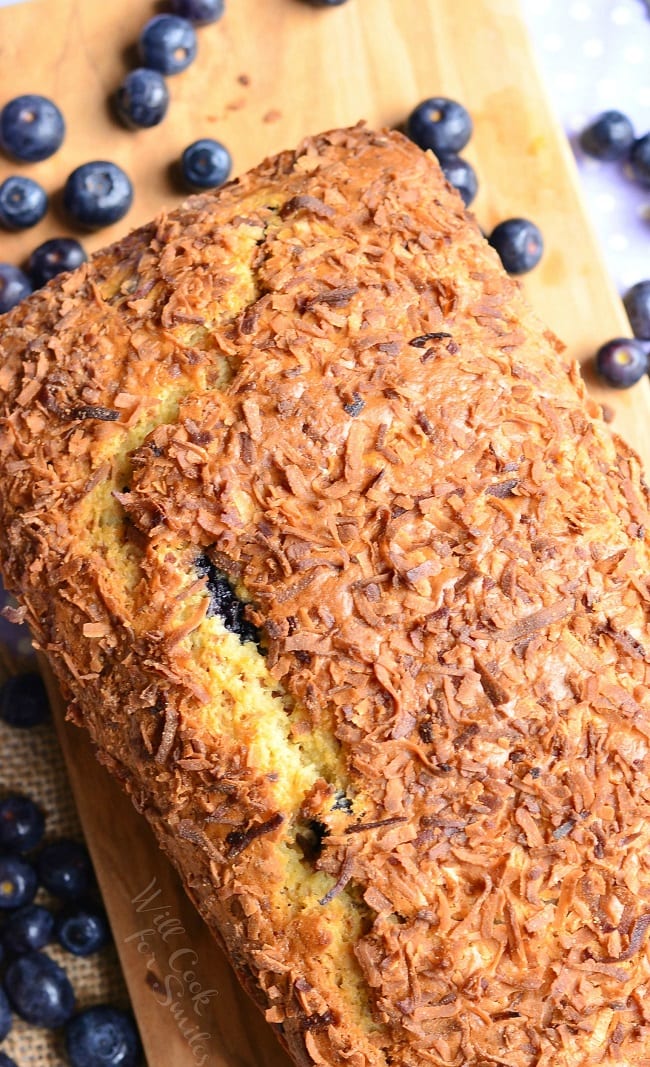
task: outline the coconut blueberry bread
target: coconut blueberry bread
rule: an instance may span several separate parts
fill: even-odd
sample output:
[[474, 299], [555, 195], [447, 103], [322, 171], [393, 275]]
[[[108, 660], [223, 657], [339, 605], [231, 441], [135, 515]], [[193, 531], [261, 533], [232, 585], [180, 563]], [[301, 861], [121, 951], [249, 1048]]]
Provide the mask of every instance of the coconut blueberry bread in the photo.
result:
[[539, 325], [434, 161], [399, 135], [354, 128], [309, 139], [212, 195], [197, 196], [41, 290], [3, 319], [0, 382], [0, 555], [6, 584], [15, 592], [70, 701], [70, 713], [151, 824], [203, 916], [297, 1063], [354, 1067], [578, 1067], [650, 1063], [650, 780], [650, 672], [648, 502], [638, 460], [604, 425], [556, 339]]

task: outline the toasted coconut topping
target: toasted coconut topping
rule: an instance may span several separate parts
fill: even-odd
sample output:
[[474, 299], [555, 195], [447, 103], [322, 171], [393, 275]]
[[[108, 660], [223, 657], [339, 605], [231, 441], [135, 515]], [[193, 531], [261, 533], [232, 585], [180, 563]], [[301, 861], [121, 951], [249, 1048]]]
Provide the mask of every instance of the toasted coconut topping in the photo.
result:
[[[299, 1063], [345, 1067], [646, 1067], [650, 1060], [650, 676], [648, 500], [638, 458], [608, 430], [554, 336], [541, 327], [432, 159], [400, 136], [357, 128], [310, 138], [214, 194], [196, 196], [37, 293], [2, 319], [0, 374], [0, 556], [4, 576], [106, 763], [126, 786], [175, 860], [198, 906]], [[227, 599], [242, 625], [228, 625]]]

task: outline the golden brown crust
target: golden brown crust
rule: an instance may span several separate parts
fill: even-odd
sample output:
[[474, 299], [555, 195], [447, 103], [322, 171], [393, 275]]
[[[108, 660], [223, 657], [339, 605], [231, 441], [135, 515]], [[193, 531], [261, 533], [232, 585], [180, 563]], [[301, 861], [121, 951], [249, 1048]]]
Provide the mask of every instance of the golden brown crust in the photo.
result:
[[[2, 335], [0, 549], [5, 580], [26, 605], [32, 626], [105, 760], [149, 819], [200, 909], [300, 1064], [554, 1067], [648, 1063], [649, 796], [650, 670], [648, 516], [638, 459], [605, 429], [554, 337], [540, 327], [433, 162], [400, 136], [357, 129], [326, 134], [271, 160], [214, 196], [198, 197], [93, 259], [89, 266], [40, 292], [6, 318]], [[267, 665], [288, 701], [291, 757], [299, 767], [306, 737], [335, 736], [339, 776], [317, 775], [295, 807], [279, 804], [284, 769], [253, 766], [240, 735], [206, 727], [207, 690], [192, 656], [207, 613], [205, 599], [182, 615], [177, 602], [193, 604], [184, 574], [199, 551], [207, 552], [250, 596], [249, 618], [262, 629]], [[285, 899], [288, 855], [308, 821], [321, 828], [320, 851], [304, 860], [305, 878], [330, 876], [320, 904]], [[90, 504], [105, 483], [120, 523], [120, 560]], [[345, 919], [353, 933], [337, 952], [351, 975], [348, 986], [324, 965]], [[332, 804], [342, 782], [352, 807]]]

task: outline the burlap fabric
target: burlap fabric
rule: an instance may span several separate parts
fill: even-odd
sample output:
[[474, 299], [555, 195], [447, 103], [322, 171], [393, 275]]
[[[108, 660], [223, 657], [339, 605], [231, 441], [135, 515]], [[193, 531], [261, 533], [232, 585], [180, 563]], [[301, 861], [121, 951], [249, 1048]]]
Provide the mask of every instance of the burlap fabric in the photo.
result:
[[[15, 791], [28, 794], [41, 806], [46, 816], [46, 839], [67, 835], [79, 840], [83, 838], [54, 728], [49, 724], [27, 730], [14, 730], [0, 721], [0, 796]], [[111, 946], [86, 959], [77, 958], [54, 945], [45, 950], [65, 968], [76, 992], [78, 1009], [101, 1003], [111, 1003], [121, 1007], [128, 1007], [128, 998], [115, 949]], [[14, 1016], [14, 1026], [0, 1048], [14, 1059], [19, 1067], [61, 1067], [66, 1061], [61, 1031], [53, 1032], [27, 1025]], [[8, 672], [26, 668], [37, 669], [29, 651], [29, 638], [18, 628], [9, 629], [5, 623], [0, 628], [0, 679], [4, 680]], [[39, 889], [37, 902], [53, 903], [44, 891]]]

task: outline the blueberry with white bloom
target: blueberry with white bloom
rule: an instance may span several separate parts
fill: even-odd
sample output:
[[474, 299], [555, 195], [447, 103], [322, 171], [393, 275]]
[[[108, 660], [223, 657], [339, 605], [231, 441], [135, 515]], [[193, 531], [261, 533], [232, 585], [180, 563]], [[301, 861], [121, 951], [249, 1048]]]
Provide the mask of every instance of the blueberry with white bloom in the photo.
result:
[[6, 230], [15, 231], [29, 228], [37, 224], [45, 215], [48, 205], [48, 198], [46, 192], [40, 184], [31, 178], [21, 175], [11, 175], [0, 184], [0, 223]]
[[133, 186], [126, 172], [115, 163], [107, 161], [91, 161], [76, 168], [67, 178], [63, 192], [63, 204], [71, 219], [83, 227], [90, 230], [100, 228], [120, 220], [130, 209], [133, 199]]
[[145, 67], [138, 67], [129, 72], [117, 90], [115, 96], [115, 106], [118, 116], [127, 127], [134, 128], [148, 128], [158, 125], [166, 115], [169, 103], [169, 93], [165, 79], [159, 71]]
[[161, 14], [155, 16], [148, 21], [140, 35], [139, 48], [141, 59], [144, 66], [156, 70], [165, 75], [172, 75], [184, 71], [195, 59], [197, 52], [197, 42], [196, 33], [190, 20], [171, 14]]
[[47, 98], [36, 94], [25, 94], [12, 99], [0, 110], [0, 145], [7, 154], [23, 161], [32, 162], [41, 161], [48, 158], [56, 152], [62, 143], [65, 135], [65, 123], [61, 112], [54, 102]]
[[221, 142], [208, 138], [203, 138], [192, 143], [184, 150], [181, 160], [181, 169], [184, 182], [190, 189], [197, 190], [217, 187], [225, 182], [229, 177], [232, 167], [232, 159], [228, 150]]

